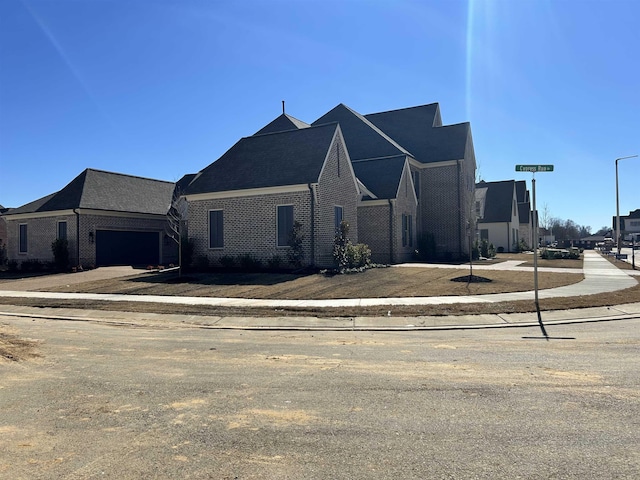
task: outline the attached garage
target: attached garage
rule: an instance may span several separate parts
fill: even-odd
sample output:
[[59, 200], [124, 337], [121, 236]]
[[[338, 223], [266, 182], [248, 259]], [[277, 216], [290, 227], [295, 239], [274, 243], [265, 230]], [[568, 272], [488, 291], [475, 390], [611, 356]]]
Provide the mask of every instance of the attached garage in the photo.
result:
[[104, 230], [98, 230], [96, 233], [96, 266], [130, 265], [156, 265], [160, 263], [160, 236], [158, 232], [124, 231]]

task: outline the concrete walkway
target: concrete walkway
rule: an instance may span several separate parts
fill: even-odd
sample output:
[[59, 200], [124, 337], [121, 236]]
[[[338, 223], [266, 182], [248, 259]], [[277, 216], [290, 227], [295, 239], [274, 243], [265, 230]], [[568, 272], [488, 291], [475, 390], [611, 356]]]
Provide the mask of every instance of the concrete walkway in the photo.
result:
[[[333, 307], [383, 306], [406, 305], [433, 305], [463, 303], [491, 303], [509, 301], [534, 299], [534, 291], [494, 294], [459, 296], [415, 297], [358, 298], [321, 300], [252, 299], [242, 298], [167, 296], [112, 294], [68, 293], [25, 291], [12, 291], [0, 290], [0, 297], [13, 297], [63, 299], [137, 302], [192, 305], [235, 307], [265, 307], [269, 308], [296, 307], [310, 307], [314, 308]], [[621, 270], [595, 252], [585, 250], [583, 268], [584, 280], [572, 285], [539, 291], [539, 298], [570, 297], [622, 290], [636, 285], [638, 282], [624, 270]], [[522, 267], [506, 266], [505, 268], [522, 268], [529, 272], [531, 267]]]
[[[472, 296], [419, 297], [368, 299], [319, 300], [279, 300], [123, 295], [39, 292], [35, 291], [0, 291], [0, 296], [39, 298], [150, 302], [167, 304], [167, 313], [159, 314], [60, 308], [38, 308], [6, 305], [0, 306], [0, 316], [24, 317], [33, 319], [87, 321], [118, 325], [152, 326], [178, 328], [275, 330], [378, 330], [393, 331], [422, 330], [444, 330], [515, 327], [538, 327], [536, 312], [504, 314], [398, 317], [392, 315], [392, 306], [397, 305], [425, 305], [464, 302], [498, 302], [514, 300], [534, 300], [534, 291]], [[328, 318], [306, 317], [233, 317], [184, 315], [172, 312], [180, 309], [168, 306], [182, 304], [250, 307], [255, 306], [276, 308], [285, 306], [302, 307], [320, 307], [386, 305], [390, 308], [389, 315], [380, 317], [338, 317]], [[539, 297], [545, 298], [587, 295], [624, 289], [634, 286], [638, 283], [630, 274], [635, 272], [621, 270], [595, 252], [586, 251], [584, 261], [584, 280], [574, 285], [539, 291]], [[640, 317], [640, 302], [623, 305], [543, 312], [545, 325], [621, 320]], [[505, 268], [531, 270], [508, 263]]]

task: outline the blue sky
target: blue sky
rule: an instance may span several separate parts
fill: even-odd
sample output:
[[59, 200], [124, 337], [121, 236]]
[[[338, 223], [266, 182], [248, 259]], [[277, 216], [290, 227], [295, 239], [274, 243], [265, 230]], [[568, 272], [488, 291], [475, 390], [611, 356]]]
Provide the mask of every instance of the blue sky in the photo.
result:
[[[485, 0], [366, 1], [362, 0], [274, 0], [218, 1], [193, 0], [1, 0], [0, 5], [0, 204], [13, 208], [59, 190], [82, 171], [91, 168], [174, 181], [211, 163], [242, 137], [254, 133], [281, 113], [281, 101], [285, 99], [287, 113], [310, 123], [341, 102], [363, 114], [439, 102], [444, 124], [471, 121], [480, 178], [488, 181], [523, 179], [530, 184], [531, 174], [515, 173], [515, 164], [555, 164], [555, 172], [536, 174], [538, 209], [547, 205], [551, 215], [593, 227], [609, 226], [615, 211], [615, 158], [640, 153], [640, 28], [640, 2], [633, 0]], [[619, 161], [621, 215], [640, 207], [640, 157]]]

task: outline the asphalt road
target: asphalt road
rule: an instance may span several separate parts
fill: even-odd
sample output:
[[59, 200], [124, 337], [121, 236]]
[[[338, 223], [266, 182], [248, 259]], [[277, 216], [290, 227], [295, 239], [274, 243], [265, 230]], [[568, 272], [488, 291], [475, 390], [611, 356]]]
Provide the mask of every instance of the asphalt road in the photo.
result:
[[540, 334], [538, 328], [443, 332], [271, 332], [205, 330], [194, 328], [130, 328], [90, 323], [2, 317], [0, 325], [20, 337], [34, 340], [40, 357], [25, 362], [0, 362], [0, 479], [145, 479], [149, 478], [282, 479], [365, 479], [640, 478], [640, 320], [557, 326], [548, 329], [551, 336], [573, 336], [575, 340], [522, 339]]

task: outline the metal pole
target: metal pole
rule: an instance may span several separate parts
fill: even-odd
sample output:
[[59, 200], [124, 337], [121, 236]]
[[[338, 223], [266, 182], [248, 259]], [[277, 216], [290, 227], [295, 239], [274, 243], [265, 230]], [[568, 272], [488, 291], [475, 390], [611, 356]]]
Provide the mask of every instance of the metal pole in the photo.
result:
[[628, 156], [622, 157], [615, 159], [616, 188], [616, 239], [617, 251], [618, 257], [621, 252], [620, 229], [619, 199], [618, 174], [618, 161], [623, 159], [634, 158], [639, 156], [637, 155]]
[[534, 253], [534, 285], [535, 303], [538, 321], [542, 332], [547, 341], [549, 338], [541, 318], [541, 314], [539, 305], [538, 284], [538, 260], [537, 262], [538, 254], [538, 214], [536, 206], [535, 172], [532, 175], [533, 208], [534, 220], [535, 244]]
[[620, 225], [619, 202], [619, 198], [618, 175], [618, 161], [621, 159], [616, 159], [615, 162], [616, 186], [616, 240], [617, 254], [619, 255], [621, 250], [620, 239]]

